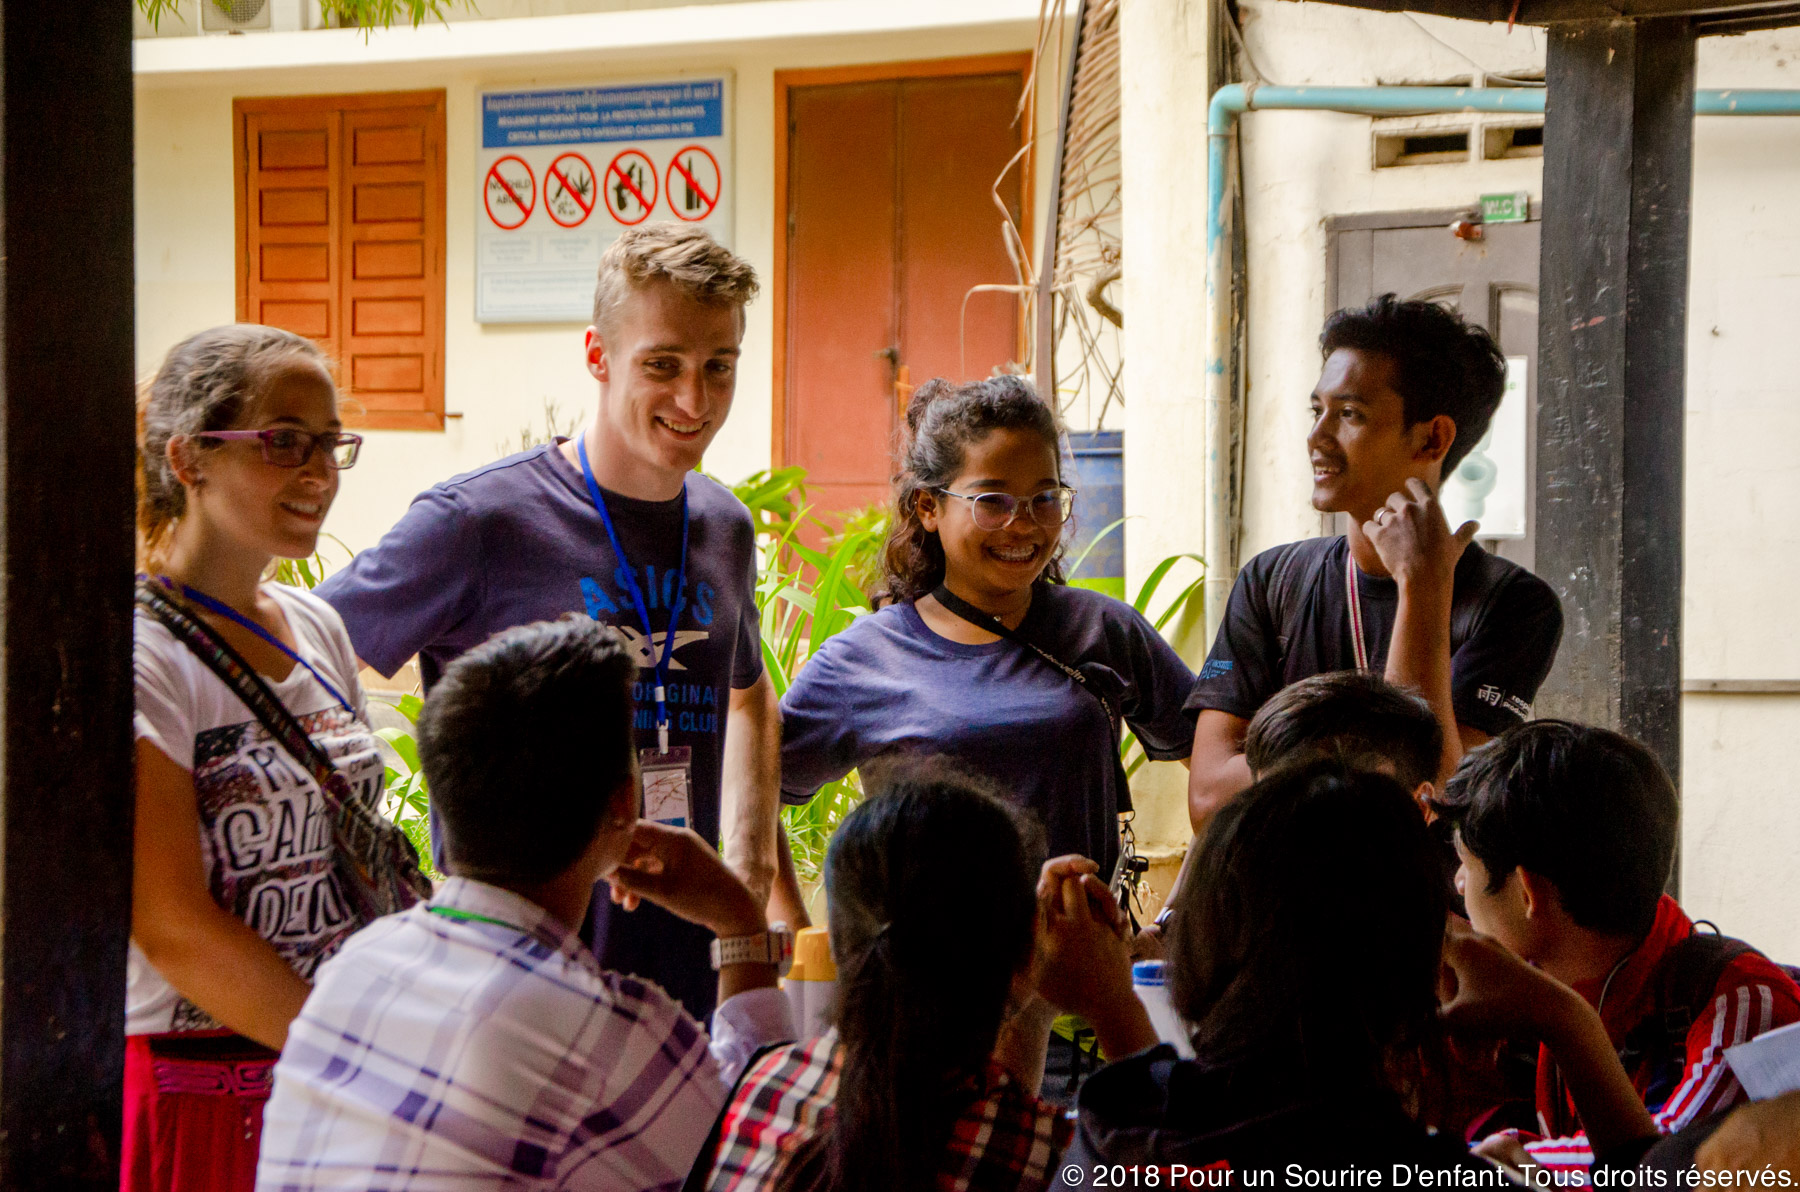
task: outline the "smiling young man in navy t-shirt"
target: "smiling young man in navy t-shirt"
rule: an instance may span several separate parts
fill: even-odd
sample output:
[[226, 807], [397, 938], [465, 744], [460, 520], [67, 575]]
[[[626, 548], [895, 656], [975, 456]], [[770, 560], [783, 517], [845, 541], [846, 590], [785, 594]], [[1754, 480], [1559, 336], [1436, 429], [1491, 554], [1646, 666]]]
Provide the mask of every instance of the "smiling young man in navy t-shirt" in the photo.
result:
[[[343, 617], [361, 660], [388, 676], [417, 653], [427, 689], [453, 658], [509, 627], [581, 612], [616, 628], [638, 654], [637, 727], [649, 818], [688, 826], [716, 845], [730, 804], [727, 857], [751, 888], [791, 922], [804, 921], [796, 889], [778, 875], [779, 709], [761, 660], [754, 533], [749, 513], [727, 488], [693, 471], [732, 408], [746, 305], [758, 288], [752, 268], [695, 227], [654, 223], [625, 231], [601, 258], [593, 324], [585, 334], [585, 364], [598, 385], [598, 407], [580, 439], [532, 448], [422, 492], [392, 531], [318, 589]], [[657, 981], [701, 1019], [712, 1009], [715, 987], [704, 930], [647, 905], [628, 915], [602, 896], [593, 901], [593, 945], [603, 965]], [[519, 791], [519, 814], [530, 816], [532, 791]]]

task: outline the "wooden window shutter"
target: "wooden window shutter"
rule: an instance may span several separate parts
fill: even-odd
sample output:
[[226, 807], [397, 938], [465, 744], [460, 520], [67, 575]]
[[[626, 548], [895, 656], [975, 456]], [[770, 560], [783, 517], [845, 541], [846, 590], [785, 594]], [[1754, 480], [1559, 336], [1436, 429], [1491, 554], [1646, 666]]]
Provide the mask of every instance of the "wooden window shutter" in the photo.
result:
[[330, 353], [345, 396], [344, 419], [349, 425], [382, 429], [441, 429], [444, 424], [444, 112], [442, 92], [239, 100], [239, 317], [286, 328], [313, 339]]

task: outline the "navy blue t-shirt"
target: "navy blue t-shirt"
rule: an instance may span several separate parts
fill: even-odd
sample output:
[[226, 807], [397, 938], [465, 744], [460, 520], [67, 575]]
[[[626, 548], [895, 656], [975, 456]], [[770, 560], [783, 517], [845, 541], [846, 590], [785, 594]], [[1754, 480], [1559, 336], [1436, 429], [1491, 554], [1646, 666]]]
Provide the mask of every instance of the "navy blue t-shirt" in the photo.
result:
[[[1089, 856], [1109, 872], [1118, 850], [1117, 814], [1121, 808], [1108, 715], [1094, 696], [1026, 647], [1007, 638], [979, 646], [952, 642], [928, 628], [911, 603], [897, 603], [862, 618], [824, 644], [801, 668], [783, 701], [783, 800], [797, 804], [853, 769], [890, 754], [945, 755], [987, 778], [1043, 822], [1050, 856], [1074, 853]], [[1040, 582], [1019, 632], [1070, 667], [1095, 662], [1116, 672], [1124, 717], [1151, 759], [1178, 761], [1191, 753], [1195, 720], [1183, 710], [1193, 673], [1147, 620], [1128, 604], [1089, 590]]]
[[[617, 628], [639, 654], [640, 678], [634, 689], [639, 747], [656, 747], [652, 647], [659, 656], [680, 566], [681, 499], [655, 503], [604, 492], [608, 508], [649, 607], [653, 637], [648, 641], [604, 528], [579, 471], [553, 446], [541, 446], [448, 480], [420, 494], [394, 528], [316, 590], [341, 614], [360, 659], [388, 675], [417, 653], [427, 691], [454, 658], [504, 629], [580, 611]], [[692, 748], [691, 822], [697, 833], [717, 845], [720, 819], [720, 780], [729, 690], [751, 687], [762, 675], [753, 524], [748, 512], [728, 489], [701, 474], [686, 479], [690, 516], [686, 603], [671, 655], [668, 694], [672, 745]], [[633, 913], [614, 907], [601, 887], [594, 900], [594, 946], [603, 965], [656, 981], [703, 1021], [715, 1001], [716, 981], [707, 952], [708, 932], [646, 903]]]

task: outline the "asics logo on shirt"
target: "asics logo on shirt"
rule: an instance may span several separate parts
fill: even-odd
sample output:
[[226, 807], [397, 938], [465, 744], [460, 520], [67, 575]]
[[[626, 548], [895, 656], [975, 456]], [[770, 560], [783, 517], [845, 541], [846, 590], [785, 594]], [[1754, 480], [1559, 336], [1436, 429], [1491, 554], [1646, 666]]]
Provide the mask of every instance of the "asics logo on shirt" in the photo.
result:
[[[636, 615], [624, 568], [618, 568], [613, 575], [613, 591], [608, 592], [595, 578], [584, 576], [578, 580], [584, 603], [590, 616], [600, 620], [602, 613], [617, 615], [626, 612]], [[651, 612], [666, 608], [673, 603], [678, 572], [671, 569], [660, 572], [652, 565], [645, 565], [639, 584]], [[712, 625], [716, 593], [710, 583], [701, 580], [692, 584], [682, 615], [703, 627]]]

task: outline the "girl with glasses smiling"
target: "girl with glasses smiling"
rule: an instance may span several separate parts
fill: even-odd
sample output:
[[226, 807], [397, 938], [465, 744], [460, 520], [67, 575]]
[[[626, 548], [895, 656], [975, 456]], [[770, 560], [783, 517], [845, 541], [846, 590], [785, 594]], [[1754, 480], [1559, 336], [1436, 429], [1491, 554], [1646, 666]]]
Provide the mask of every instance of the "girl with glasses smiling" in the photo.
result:
[[[1142, 615], [1125, 602], [1063, 582], [1061, 560], [1072, 493], [1063, 480], [1060, 419], [1024, 378], [1003, 376], [959, 386], [935, 379], [917, 389], [908, 408], [885, 556], [886, 606], [827, 641], [800, 670], [783, 702], [782, 795], [801, 804], [822, 786], [885, 754], [942, 754], [995, 784], [1044, 825], [1050, 855], [1080, 854], [1108, 874], [1120, 853], [1119, 814], [1131, 807], [1117, 753], [1119, 731], [1128, 725], [1152, 759], [1187, 759], [1194, 722], [1183, 707], [1192, 672]], [[1010, 1023], [1007, 1043], [1030, 1090], [1040, 1086], [1051, 1011], [1041, 1000]], [[944, 860], [979, 866], [981, 857]]]
[[359, 927], [427, 890], [408, 847], [378, 814], [385, 767], [366, 719], [354, 653], [338, 614], [309, 592], [263, 581], [273, 559], [312, 555], [344, 469], [355, 462], [361, 439], [342, 430], [335, 387], [317, 347], [275, 328], [234, 324], [193, 335], [171, 351], [140, 403], [139, 509], [140, 579], [134, 636], [137, 779], [132, 938], [128, 975], [123, 1190], [251, 1190], [272, 1063], [307, 995], [312, 971]]

